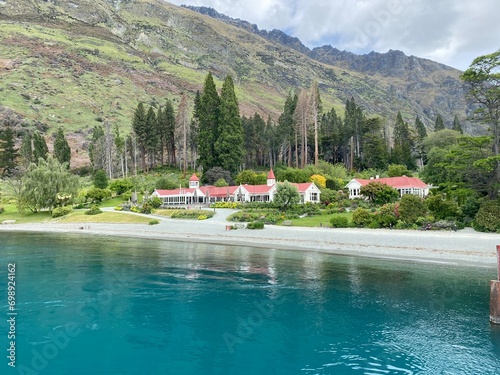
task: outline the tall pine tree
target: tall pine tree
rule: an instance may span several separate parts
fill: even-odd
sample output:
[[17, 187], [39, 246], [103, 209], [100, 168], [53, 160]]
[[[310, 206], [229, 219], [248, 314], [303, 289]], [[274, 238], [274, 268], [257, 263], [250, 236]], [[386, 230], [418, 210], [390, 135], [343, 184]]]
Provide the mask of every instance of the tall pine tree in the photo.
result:
[[33, 154], [32, 137], [31, 132], [28, 131], [27, 130], [23, 136], [20, 149], [20, 153], [21, 163], [24, 168], [27, 168], [33, 161]]
[[220, 99], [216, 89], [212, 74], [209, 72], [205, 80], [203, 91], [201, 97], [200, 107], [198, 113], [195, 113], [198, 117], [199, 126], [197, 139], [199, 160], [204, 172], [207, 171], [216, 165], [216, 159], [215, 144], [218, 137], [218, 129], [220, 118]]
[[39, 160], [41, 158], [45, 160], [47, 160], [48, 154], [48, 147], [46, 143], [45, 138], [40, 133], [36, 132], [33, 136], [33, 158], [36, 164]]
[[217, 165], [232, 173], [236, 173], [241, 165], [245, 154], [244, 143], [244, 134], [240, 116], [238, 103], [234, 89], [232, 77], [228, 75], [225, 80], [222, 87], [220, 101], [220, 113], [218, 131], [218, 135], [215, 142], [214, 149], [216, 156], [216, 161]]
[[148, 137], [147, 132], [146, 111], [142, 102], [140, 102], [135, 110], [132, 125], [133, 130], [136, 136], [137, 147], [139, 150], [141, 160], [141, 164], [143, 171], [146, 171], [146, 163], [147, 141]]
[[446, 129], [445, 128], [444, 121], [441, 115], [439, 114], [438, 114], [435, 121], [435, 126], [434, 130], [437, 131]]
[[452, 127], [452, 131], [453, 130], [460, 132], [462, 134], [463, 134], [463, 130], [459, 120], [458, 115], [455, 115]]
[[0, 168], [2, 171], [3, 176], [8, 176], [12, 174], [16, 166], [17, 151], [15, 148], [14, 132], [11, 125], [7, 123], [4, 123], [4, 127], [0, 131]]
[[393, 143], [394, 145], [392, 151], [391, 160], [393, 164], [400, 164], [405, 165], [408, 169], [413, 170], [416, 168], [415, 161], [413, 155], [412, 156], [413, 141], [410, 133], [408, 124], [404, 121], [400, 112], [398, 112], [396, 122], [394, 128]]
[[71, 156], [71, 150], [63, 132], [62, 128], [59, 128], [57, 132], [56, 137], [54, 143], [54, 155], [57, 160], [62, 164], [67, 163], [67, 168], [71, 167], [70, 166]]

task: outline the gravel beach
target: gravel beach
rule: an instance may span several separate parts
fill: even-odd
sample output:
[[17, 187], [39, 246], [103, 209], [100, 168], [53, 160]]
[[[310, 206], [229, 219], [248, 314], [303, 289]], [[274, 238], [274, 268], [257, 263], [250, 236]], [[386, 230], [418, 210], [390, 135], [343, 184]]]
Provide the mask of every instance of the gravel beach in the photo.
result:
[[316, 251], [326, 253], [377, 258], [394, 259], [479, 267], [496, 268], [497, 263], [496, 246], [500, 244], [500, 235], [496, 234], [476, 232], [469, 228], [455, 232], [449, 231], [428, 231], [373, 229], [354, 229], [310, 228], [277, 226], [267, 225], [264, 230], [250, 230], [246, 229], [228, 230], [226, 217], [235, 211], [227, 209], [217, 209], [215, 217], [204, 221], [161, 218], [158, 225], [93, 223], [77, 224], [50, 223], [34, 224], [14, 224], [0, 225], [0, 233], [24, 231], [37, 232], [70, 233], [86, 233], [94, 235], [103, 235], [210, 243], [272, 248], [279, 249]]

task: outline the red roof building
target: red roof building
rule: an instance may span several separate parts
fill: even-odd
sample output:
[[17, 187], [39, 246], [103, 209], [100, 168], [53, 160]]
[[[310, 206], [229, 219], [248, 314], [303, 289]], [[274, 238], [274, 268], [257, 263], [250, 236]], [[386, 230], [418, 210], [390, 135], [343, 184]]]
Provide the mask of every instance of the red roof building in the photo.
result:
[[373, 182], [379, 182], [392, 187], [398, 191], [401, 198], [404, 194], [412, 194], [424, 197], [429, 194], [429, 186], [417, 177], [412, 177], [403, 176], [399, 177], [382, 178], [366, 179], [352, 179], [346, 186], [349, 191], [349, 199], [362, 198], [360, 191], [361, 187]]

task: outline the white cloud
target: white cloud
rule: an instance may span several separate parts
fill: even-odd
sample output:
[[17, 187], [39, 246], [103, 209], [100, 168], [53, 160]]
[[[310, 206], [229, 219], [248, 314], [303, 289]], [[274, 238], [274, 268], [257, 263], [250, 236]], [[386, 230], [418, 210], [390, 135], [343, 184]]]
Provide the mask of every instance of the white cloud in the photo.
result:
[[251, 1], [235, 0], [173, 0], [172, 3], [211, 7], [222, 13], [234, 18], [239, 18], [258, 25], [262, 29], [279, 29], [299, 38], [304, 44], [311, 48], [325, 44], [356, 53], [366, 53], [370, 51], [385, 52], [391, 49], [399, 49], [407, 54], [431, 59], [461, 69], [466, 69], [475, 57], [496, 51], [500, 48], [500, 23], [498, 19], [498, 0], [460, 0], [291, 0], [255, 0]]

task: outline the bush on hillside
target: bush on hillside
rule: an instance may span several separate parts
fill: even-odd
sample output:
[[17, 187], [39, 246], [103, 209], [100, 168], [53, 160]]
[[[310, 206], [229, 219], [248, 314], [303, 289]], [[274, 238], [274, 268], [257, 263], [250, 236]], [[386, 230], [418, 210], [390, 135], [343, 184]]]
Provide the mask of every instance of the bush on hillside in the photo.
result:
[[64, 216], [72, 212], [73, 212], [73, 208], [70, 206], [65, 206], [63, 207], [57, 207], [53, 209], [52, 214], [52, 218], [55, 218]]

